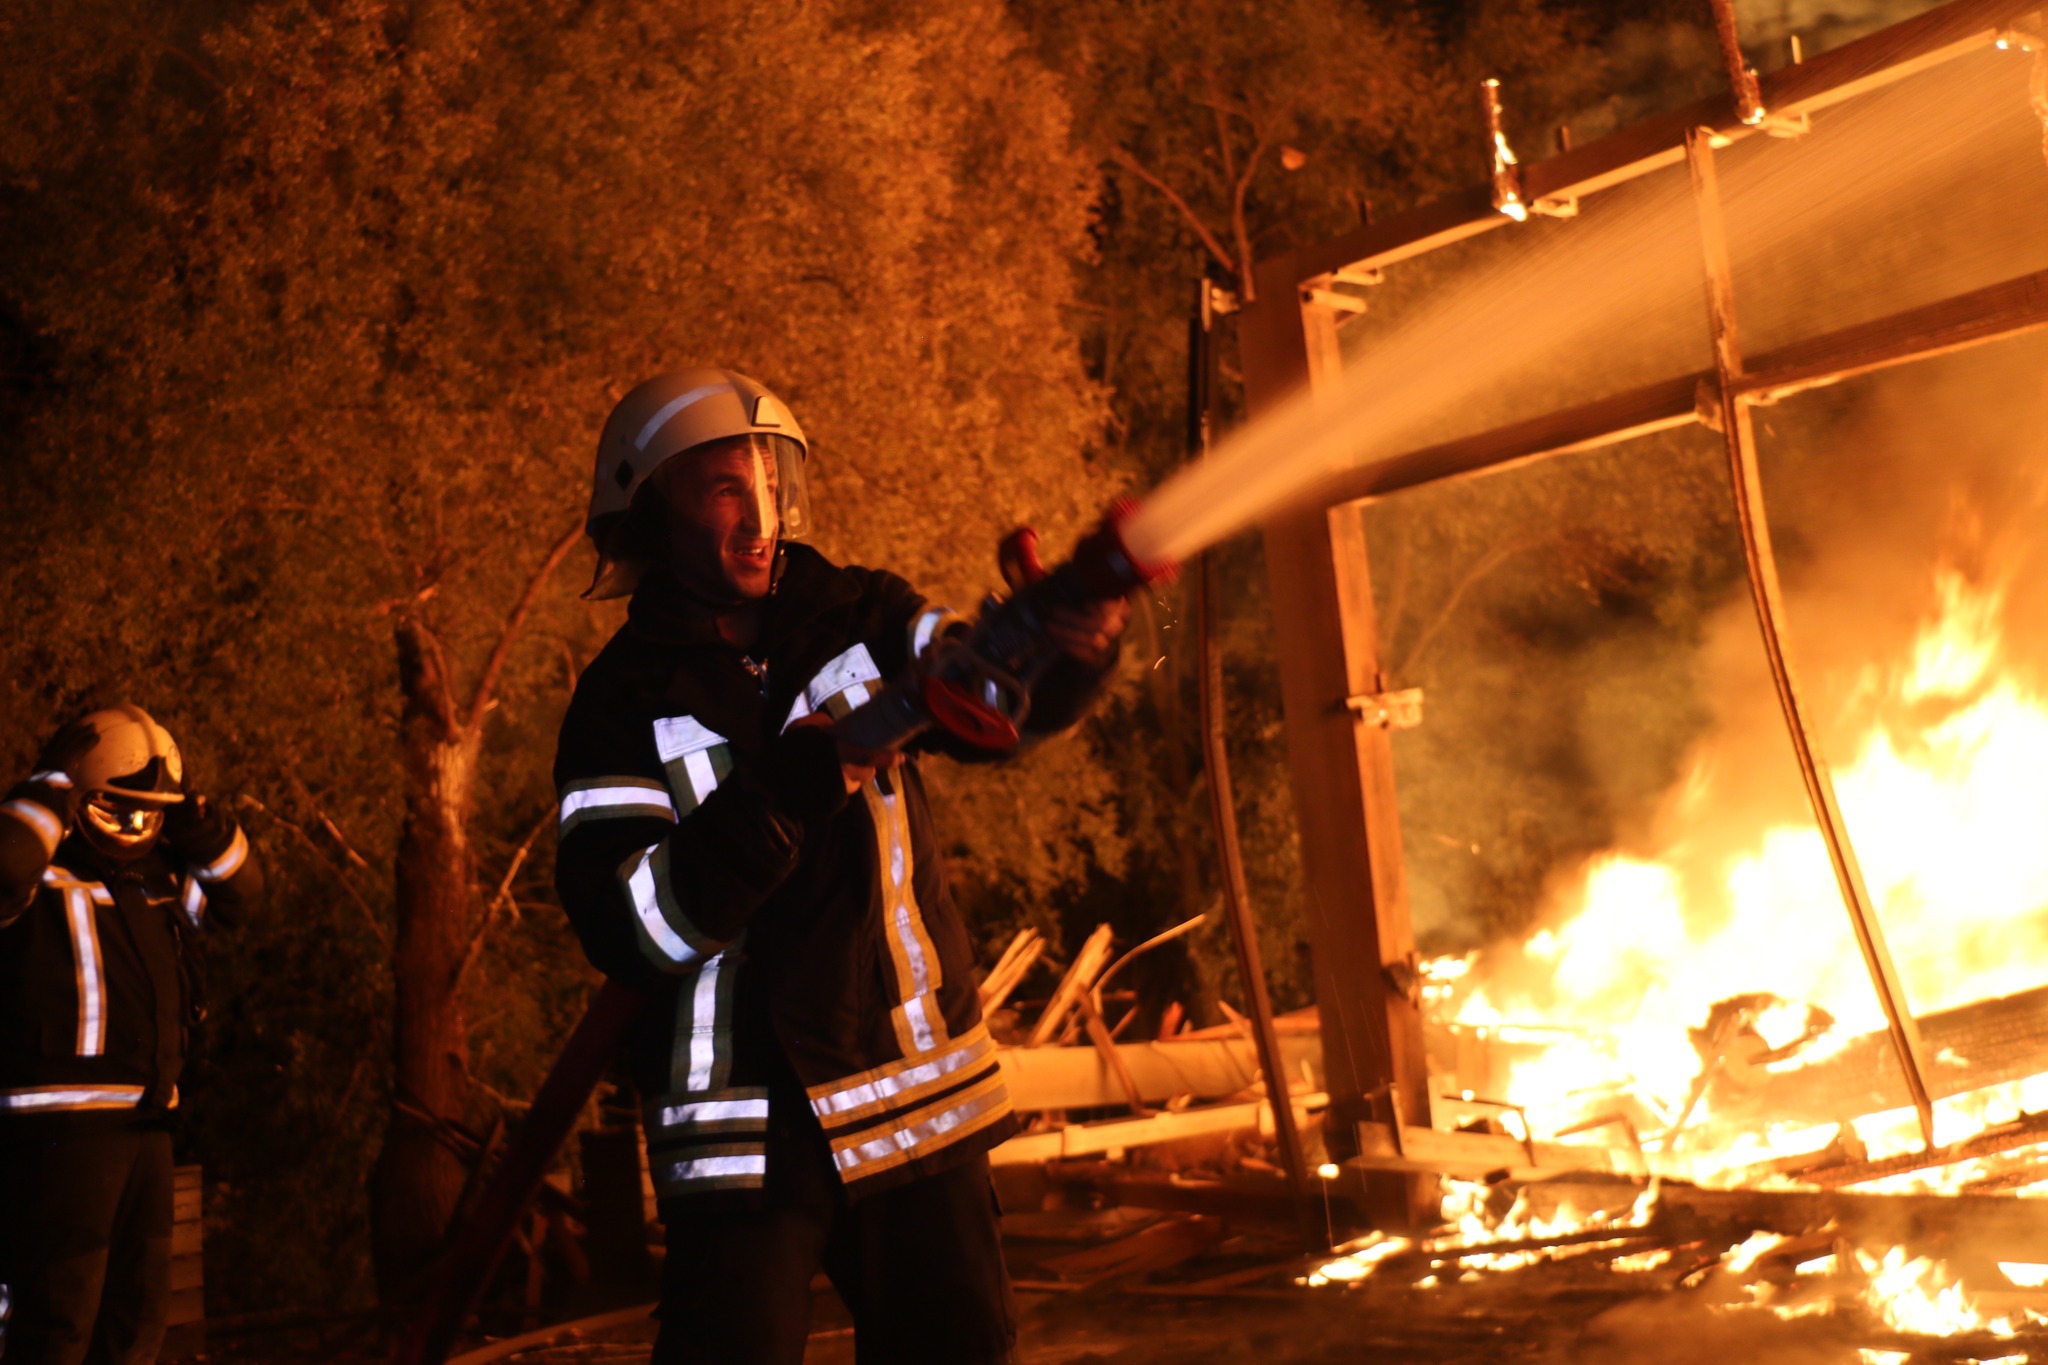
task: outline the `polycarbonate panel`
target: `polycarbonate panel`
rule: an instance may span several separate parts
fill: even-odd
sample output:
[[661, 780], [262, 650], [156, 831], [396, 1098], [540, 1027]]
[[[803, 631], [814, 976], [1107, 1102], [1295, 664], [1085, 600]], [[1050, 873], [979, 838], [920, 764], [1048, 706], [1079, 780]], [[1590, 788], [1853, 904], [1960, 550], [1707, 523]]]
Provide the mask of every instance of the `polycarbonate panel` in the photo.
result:
[[1666, 794], [1683, 781], [1686, 757], [1721, 701], [1701, 678], [1707, 637], [1733, 611], [1735, 640], [1754, 649], [1755, 630], [1743, 620], [1742, 574], [1721, 440], [1705, 428], [1691, 427], [1480, 478], [1417, 489], [1371, 504], [1365, 512], [1383, 672], [1390, 688], [1423, 690], [1423, 724], [1393, 737], [1410, 891], [1419, 936], [1432, 944], [1471, 945], [1534, 925], [1556, 876], [1647, 829]]
[[1711, 361], [1696, 224], [1687, 170], [1676, 165], [1586, 198], [1573, 218], [1534, 217], [1385, 268], [1384, 283], [1359, 291], [1370, 311], [1345, 321], [1338, 331], [1346, 378], [1381, 394], [1382, 424], [1366, 457], [1430, 445], [1705, 368]]
[[1812, 115], [1811, 130], [1802, 136], [1748, 138], [1719, 154], [1743, 346], [1750, 355], [2048, 268], [2048, 155], [2042, 119], [2030, 105], [2029, 83], [2037, 55], [1987, 48]]
[[[2048, 985], [2048, 656], [2048, 337], [2003, 342], [1811, 391], [1756, 414], [1767, 498], [1782, 555], [1794, 657], [1865, 876], [1916, 1014]], [[1811, 900], [1829, 887], [1828, 874], [1808, 862], [1788, 874]]]

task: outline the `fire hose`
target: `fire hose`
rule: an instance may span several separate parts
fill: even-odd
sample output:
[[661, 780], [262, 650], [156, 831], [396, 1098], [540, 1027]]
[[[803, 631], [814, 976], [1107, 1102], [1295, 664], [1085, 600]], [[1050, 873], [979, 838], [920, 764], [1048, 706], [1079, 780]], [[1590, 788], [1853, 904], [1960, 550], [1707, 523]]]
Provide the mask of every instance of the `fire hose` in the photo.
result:
[[[984, 752], [1001, 753], [1017, 748], [1029, 710], [1031, 689], [1062, 653], [1047, 629], [1053, 614], [1116, 599], [1173, 575], [1173, 565], [1146, 565], [1129, 552], [1120, 529], [1136, 505], [1121, 498], [1067, 560], [1048, 570], [1039, 559], [1037, 533], [1022, 527], [1003, 540], [997, 557], [1010, 594], [989, 596], [977, 617], [938, 634], [905, 672], [835, 723], [835, 733], [852, 746], [892, 751], [935, 729]], [[608, 981], [591, 1001], [468, 1217], [451, 1229], [445, 1250], [429, 1275], [425, 1292], [395, 1343], [393, 1365], [442, 1365], [481, 1298], [543, 1176], [623, 1042], [647, 997], [615, 981]]]

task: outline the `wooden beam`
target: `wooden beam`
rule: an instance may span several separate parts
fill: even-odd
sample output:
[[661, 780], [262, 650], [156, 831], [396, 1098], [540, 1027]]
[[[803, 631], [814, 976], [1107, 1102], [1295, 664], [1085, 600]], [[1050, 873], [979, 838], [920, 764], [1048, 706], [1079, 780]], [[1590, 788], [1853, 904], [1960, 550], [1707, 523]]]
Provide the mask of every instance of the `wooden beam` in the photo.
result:
[[[1156, 1104], [1181, 1095], [1210, 1100], [1237, 1094], [1254, 1084], [1260, 1067], [1253, 1042], [1241, 1038], [1193, 1041], [1183, 1039], [1115, 1044], [1116, 1052], [1143, 1101]], [[1086, 1109], [1127, 1103], [1121, 1081], [1096, 1047], [1071, 1046], [1036, 1048], [1004, 1047], [996, 1053], [1014, 1107], [1021, 1111]], [[1306, 1063], [1313, 1077], [1320, 1063], [1321, 1039], [1313, 1034], [1289, 1034], [1278, 1038], [1282, 1069], [1292, 1078], [1299, 1078]]]
[[[1249, 1131], [1270, 1132], [1275, 1128], [1274, 1113], [1267, 1099], [1255, 1100], [1081, 1124], [1012, 1137], [989, 1152], [992, 1165], [1010, 1165], [1068, 1159], [1205, 1136], [1217, 1136]], [[1290, 1106], [1298, 1122], [1305, 1126], [1326, 1101], [1323, 1095], [1293, 1095]]]
[[[1341, 1155], [1351, 1147], [1349, 1125], [1375, 1117], [1368, 1096], [1390, 1085], [1408, 1117], [1428, 1114], [1427, 1071], [1419, 1012], [1384, 970], [1414, 953], [1388, 732], [1362, 722], [1346, 705], [1348, 697], [1380, 691], [1377, 642], [1363, 529], [1356, 509], [1310, 507], [1285, 515], [1263, 528], [1274, 613], [1291, 774], [1301, 843], [1327, 1086], [1332, 1098], [1334, 1139]], [[1327, 310], [1301, 304], [1292, 285], [1295, 266], [1285, 258], [1262, 267], [1256, 301], [1241, 314], [1240, 344], [1248, 401], [1254, 416], [1271, 410], [1304, 385], [1335, 382], [1338, 362], [1334, 318]], [[1373, 1178], [1361, 1195], [1382, 1227], [1403, 1228], [1434, 1217], [1426, 1181], [1411, 1177]]]
[[[2041, 0], [1953, 0], [1948, 4], [1762, 78], [1764, 104], [1772, 114], [1795, 115], [1828, 107], [1982, 47], [2018, 20], [2039, 10]], [[1531, 202], [1579, 198], [1683, 161], [1687, 131], [1703, 126], [1737, 139], [1755, 132], [1738, 121], [1726, 94], [1718, 94], [1524, 167], [1524, 197]], [[1493, 208], [1490, 186], [1473, 186], [1292, 254], [1296, 275], [1287, 284], [1300, 285], [1344, 269], [1371, 269], [1420, 255], [1473, 235], [1514, 223]]]
[[[2037, 1201], [1997, 1195], [1890, 1195], [1840, 1191], [1709, 1189], [1667, 1180], [1660, 1188], [1656, 1221], [1660, 1228], [1688, 1218], [1707, 1225], [1770, 1231], [1789, 1237], [1817, 1232], [1831, 1225], [1846, 1239], [1927, 1247], [1966, 1248], [1975, 1256], [1995, 1260], [2048, 1262], [2048, 1222]], [[1615, 1197], [1611, 1176], [1596, 1184], [1565, 1179], [1523, 1185], [1532, 1215], [1551, 1216], [1559, 1207], [1611, 1206]]]
[[[1911, 1101], [1885, 1031], [1856, 1037], [1829, 1058], [1810, 1066], [1778, 1072], [1727, 1072], [1708, 1094], [1715, 1115], [1740, 1123], [1770, 1118], [1812, 1123], [1844, 1120], [1908, 1105]], [[2039, 989], [1918, 1016], [1918, 1026], [1931, 1060], [1926, 1079], [1932, 1097], [1939, 1099], [2048, 1072], [2048, 986]]]
[[1359, 1126], [1360, 1154], [1347, 1162], [1362, 1169], [1449, 1175], [1476, 1180], [1502, 1172], [1517, 1180], [1542, 1179], [1573, 1171], [1609, 1172], [1643, 1177], [1657, 1171], [1655, 1161], [1635, 1151], [1590, 1144], [1528, 1142], [1503, 1134], [1442, 1130], [1404, 1125], [1397, 1143], [1390, 1124], [1370, 1123]]

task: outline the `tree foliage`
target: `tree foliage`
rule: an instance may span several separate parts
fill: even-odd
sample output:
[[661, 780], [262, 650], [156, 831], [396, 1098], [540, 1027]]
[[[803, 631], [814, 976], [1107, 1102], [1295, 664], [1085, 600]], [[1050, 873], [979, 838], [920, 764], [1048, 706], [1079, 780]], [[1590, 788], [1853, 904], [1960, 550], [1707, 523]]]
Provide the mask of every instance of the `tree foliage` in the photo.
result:
[[[273, 1258], [228, 1281], [259, 1303], [321, 1283], [334, 1246], [363, 1235], [356, 1193], [393, 1081], [382, 1057], [415, 989], [458, 995], [422, 1065], [453, 1064], [452, 1090], [423, 1098], [430, 1113], [475, 1123], [482, 1095], [528, 1093], [589, 977], [544, 899], [546, 836], [514, 855], [549, 809], [553, 728], [576, 672], [618, 617], [574, 598], [587, 558], [541, 573], [580, 518], [592, 439], [614, 396], [656, 368], [731, 364], [782, 390], [813, 432], [826, 551], [896, 568], [956, 600], [970, 595], [1002, 529], [1035, 516], [1056, 544], [1108, 498], [1109, 481], [1085, 456], [1099, 406], [1062, 330], [1090, 192], [1057, 91], [992, 6], [544, 4], [518, 7], [279, 0], [232, 10], [99, 15], [87, 31], [70, 5], [16, 6], [5, 35], [43, 82], [7, 87], [5, 302], [34, 380], [15, 391], [8, 489], [22, 538], [4, 570], [15, 613], [2, 664], [18, 755], [60, 714], [95, 696], [132, 695], [174, 727], [213, 786], [238, 798], [280, 873], [275, 917], [234, 948], [205, 1103], [209, 1159], [234, 1193], [219, 1216]], [[1048, 890], [1077, 866], [1099, 780], [1055, 753], [993, 785], [1039, 815], [1017, 838], [994, 801], [960, 804], [952, 818], [980, 878]], [[433, 926], [426, 985], [406, 985], [417, 925]], [[312, 1170], [279, 1162], [278, 1134], [302, 1134]], [[422, 879], [449, 893], [418, 905]]]

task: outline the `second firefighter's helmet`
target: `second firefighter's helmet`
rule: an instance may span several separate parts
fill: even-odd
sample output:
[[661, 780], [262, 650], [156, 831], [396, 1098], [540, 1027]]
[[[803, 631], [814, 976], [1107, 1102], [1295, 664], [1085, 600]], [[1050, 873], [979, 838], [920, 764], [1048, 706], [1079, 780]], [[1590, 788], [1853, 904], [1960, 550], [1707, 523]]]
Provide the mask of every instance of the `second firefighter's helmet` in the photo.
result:
[[123, 704], [90, 713], [77, 724], [93, 728], [93, 745], [73, 765], [69, 775], [82, 797], [104, 796], [139, 805], [168, 805], [183, 801], [183, 764], [179, 749], [169, 732], [138, 706]]
[[753, 379], [728, 369], [701, 368], [662, 373], [642, 382], [620, 399], [607, 419], [599, 439], [586, 529], [599, 553], [598, 567], [587, 597], [608, 598], [630, 594], [645, 567], [628, 548], [615, 543], [640, 490], [662, 465], [693, 448], [736, 437], [753, 437], [775, 468], [776, 538], [795, 541], [809, 536], [811, 519], [803, 471], [809, 445], [793, 414], [771, 391]]

